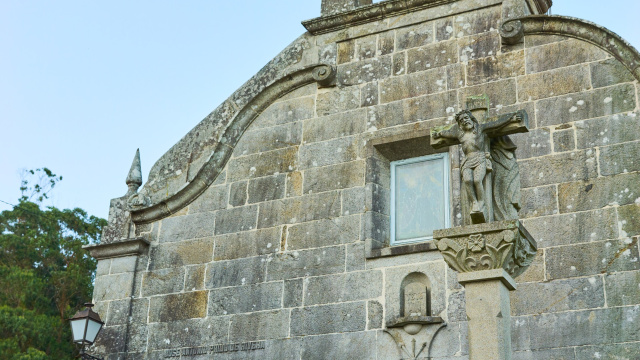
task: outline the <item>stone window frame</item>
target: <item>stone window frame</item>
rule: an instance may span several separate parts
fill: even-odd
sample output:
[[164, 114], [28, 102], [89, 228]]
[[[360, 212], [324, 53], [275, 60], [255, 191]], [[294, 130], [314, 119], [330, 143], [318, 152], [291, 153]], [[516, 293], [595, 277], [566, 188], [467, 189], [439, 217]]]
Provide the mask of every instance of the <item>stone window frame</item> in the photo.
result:
[[433, 240], [429, 240], [422, 242], [390, 246], [390, 182], [391, 174], [390, 165], [391, 161], [395, 161], [448, 152], [449, 164], [449, 204], [450, 227], [460, 225], [460, 219], [456, 214], [460, 214], [460, 174], [459, 170], [460, 152], [457, 145], [442, 149], [435, 149], [430, 146], [430, 129], [407, 131], [392, 135], [383, 135], [369, 139], [366, 146], [366, 175], [365, 186], [366, 196], [365, 211], [363, 215], [363, 237], [365, 241], [365, 258], [370, 259], [438, 250]]

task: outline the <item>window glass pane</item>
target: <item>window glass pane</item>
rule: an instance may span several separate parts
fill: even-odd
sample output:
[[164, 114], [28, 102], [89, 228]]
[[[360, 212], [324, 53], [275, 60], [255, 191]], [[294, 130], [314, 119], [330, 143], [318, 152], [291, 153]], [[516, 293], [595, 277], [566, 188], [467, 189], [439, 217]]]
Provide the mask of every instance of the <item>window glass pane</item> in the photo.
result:
[[436, 157], [429, 157], [423, 161], [399, 163], [395, 166], [395, 197], [394, 202], [395, 214], [395, 241], [405, 241], [413, 239], [424, 239], [432, 236], [434, 230], [446, 228], [446, 202], [445, 189], [448, 189], [448, 184], [444, 184], [446, 156], [441, 155]]

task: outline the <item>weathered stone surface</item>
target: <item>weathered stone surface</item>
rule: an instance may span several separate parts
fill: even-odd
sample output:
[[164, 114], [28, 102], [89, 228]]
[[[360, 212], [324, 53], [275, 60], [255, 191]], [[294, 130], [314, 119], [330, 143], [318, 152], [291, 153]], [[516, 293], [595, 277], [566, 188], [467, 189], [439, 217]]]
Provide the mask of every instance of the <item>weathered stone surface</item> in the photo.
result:
[[471, 60], [492, 56], [498, 53], [501, 41], [499, 34], [495, 32], [485, 33], [479, 35], [462, 38], [458, 42], [459, 56], [461, 62], [467, 62]]
[[640, 310], [636, 307], [620, 307], [614, 308], [588, 310], [576, 312], [566, 312], [545, 314], [531, 318], [531, 348], [540, 349], [572, 346], [606, 344], [610, 343], [636, 341], [640, 330]]
[[619, 306], [636, 305], [640, 303], [640, 272], [634, 271], [630, 271], [628, 272], [620, 272], [605, 275], [605, 280], [608, 306], [612, 307]]
[[541, 35], [526, 35], [524, 39], [525, 47], [529, 48], [562, 41], [569, 40], [569, 38], [564, 36], [558, 35], [551, 35], [543, 34]]
[[327, 334], [339, 332], [353, 332], [365, 330], [367, 314], [366, 313], [366, 302], [354, 302], [350, 303], [346, 303], [299, 308], [296, 308], [291, 311], [291, 336]]
[[584, 91], [590, 88], [590, 84], [589, 69], [587, 65], [578, 65], [572, 67], [562, 68], [524, 76], [518, 78], [518, 100], [521, 102], [535, 100], [577, 92]]
[[598, 88], [617, 84], [627, 82], [634, 82], [634, 77], [626, 67], [616, 59], [609, 59], [591, 64], [591, 80], [594, 88]]
[[383, 56], [380, 57], [343, 65], [338, 68], [337, 79], [338, 83], [344, 86], [360, 85], [361, 84], [381, 80], [390, 76], [392, 71], [392, 60], [391, 56]]
[[537, 129], [533, 129], [526, 133], [516, 134], [511, 135], [510, 137], [518, 148], [517, 148], [516, 153], [517, 159], [525, 159], [533, 157], [537, 157], [547, 155], [551, 153], [550, 132], [548, 128], [539, 128]]
[[173, 243], [164, 243], [150, 248], [150, 257], [149, 270], [165, 268], [177, 267], [185, 265], [200, 264], [212, 261], [213, 257], [213, 238], [188, 241], [184, 241]]
[[338, 217], [334, 219], [326, 219], [298, 224], [288, 227], [287, 246], [287, 250], [296, 250], [320, 247], [350, 243], [358, 240], [360, 229], [360, 218], [357, 216], [348, 216]]
[[457, 95], [455, 91], [448, 91], [409, 99], [399, 102], [395, 102], [370, 108], [368, 112], [367, 129], [372, 130], [381, 129], [398, 125], [407, 124], [429, 120], [433, 120], [428, 125], [435, 126], [445, 125], [445, 121], [444, 117], [450, 116], [457, 105]]
[[523, 189], [521, 192], [521, 200], [520, 204], [521, 208], [518, 213], [520, 218], [538, 217], [541, 216], [556, 214], [558, 213], [557, 204], [557, 194], [555, 185], [547, 186]]
[[248, 203], [251, 204], [266, 201], [274, 200], [283, 198], [285, 194], [285, 174], [274, 175], [250, 180], [248, 186]]
[[478, 59], [469, 61], [467, 68], [467, 80], [469, 85], [475, 85], [490, 81], [499, 80], [524, 75], [525, 71], [524, 51], [517, 51]]
[[523, 188], [537, 186], [580, 180], [585, 180], [597, 177], [596, 153], [592, 150], [570, 152], [568, 153], [562, 153], [549, 156], [521, 161], [519, 163], [521, 178], [521, 183]]
[[356, 39], [356, 47], [358, 55], [358, 60], [363, 60], [375, 57], [377, 50], [377, 35], [371, 35]]
[[545, 255], [543, 249], [539, 248], [535, 257], [533, 261], [527, 270], [520, 276], [516, 279], [516, 283], [540, 282], [545, 281]]
[[206, 338], [206, 343], [217, 344], [227, 342], [229, 329], [229, 317], [210, 317], [206, 319], [195, 319], [167, 322], [155, 323], [149, 325], [149, 350], [164, 349], [201, 346]]
[[184, 287], [186, 291], [190, 291], [203, 290], [204, 288], [204, 279], [206, 272], [206, 265], [199, 265], [193, 266], [186, 267], [185, 283]]
[[108, 326], [118, 325], [122, 325], [126, 324], [129, 317], [129, 311], [131, 299], [120, 300], [112, 301], [108, 302], [108, 307], [109, 307], [106, 319], [103, 319]]
[[449, 90], [458, 89], [462, 87], [466, 86], [466, 67], [462, 64], [454, 64], [446, 67], [447, 75], [447, 89]]
[[254, 129], [251, 126], [248, 131], [244, 133], [236, 145], [234, 151], [233, 156], [242, 156], [272, 150], [300, 144], [301, 140], [301, 122], [294, 122], [289, 124], [250, 131]]
[[277, 173], [285, 173], [294, 169], [296, 163], [297, 153], [297, 147], [289, 147], [287, 148], [250, 155], [230, 160], [228, 164], [229, 174], [228, 181], [235, 181], [243, 179], [267, 176]]
[[573, 348], [563, 348], [561, 349], [549, 349], [529, 351], [513, 352], [513, 360], [532, 360], [543, 359], [566, 360], [575, 360], [575, 354]]
[[538, 126], [545, 126], [561, 124], [587, 119], [631, 111], [635, 108], [636, 103], [635, 96], [635, 90], [633, 86], [629, 84], [625, 84], [611, 87], [551, 98], [542, 100], [536, 103]]
[[316, 276], [344, 272], [345, 268], [345, 250], [343, 246], [335, 246], [315, 249], [287, 252], [274, 256], [268, 264], [267, 281], [283, 280], [309, 276]]
[[257, 128], [268, 127], [290, 123], [313, 117], [315, 104], [314, 97], [311, 96], [276, 102], [270, 106], [256, 118], [251, 126], [252, 130]]
[[97, 302], [109, 300], [123, 299], [132, 295], [132, 292], [134, 277], [133, 273], [121, 273], [121, 274], [101, 276], [96, 278], [93, 296], [93, 303]]
[[618, 344], [594, 346], [585, 346], [576, 348], [576, 360], [587, 360], [597, 358], [605, 360], [632, 359], [640, 353], [640, 342], [631, 342], [633, 343]]
[[577, 144], [578, 148], [585, 148], [615, 144], [630, 141], [636, 140], [640, 134], [640, 124], [639, 117], [634, 112], [627, 115], [618, 114], [608, 117], [589, 120], [579, 121], [575, 123], [576, 130]]
[[367, 309], [368, 317], [367, 330], [373, 329], [377, 329], [382, 328], [383, 322], [383, 306], [378, 301], [372, 300], [367, 302]]
[[135, 271], [137, 259], [137, 256], [123, 256], [125, 257], [120, 257], [112, 259], [110, 270], [110, 274], [115, 274], [127, 272], [131, 272]]
[[281, 232], [279, 227], [277, 227], [263, 229], [239, 233], [235, 233], [218, 236], [215, 239], [214, 260], [230, 260], [274, 253], [278, 251]]
[[185, 293], [165, 295], [165, 296], [152, 297], [150, 301], [149, 316], [149, 322], [168, 322], [193, 318], [202, 318], [206, 316], [207, 300], [208, 295], [206, 291], [198, 291]]
[[252, 230], [256, 228], [257, 224], [257, 220], [258, 206], [245, 206], [226, 210], [219, 210], [216, 214], [215, 234], [218, 235]]
[[329, 165], [356, 160], [361, 154], [363, 150], [363, 145], [356, 136], [351, 136], [332, 140], [303, 145], [300, 149], [299, 160], [299, 168], [302, 169]]
[[461, 14], [454, 17], [454, 24], [455, 28], [454, 33], [456, 37], [460, 37], [491, 31], [499, 28], [499, 24], [501, 20], [501, 12], [500, 7], [493, 6], [491, 7]]
[[142, 285], [142, 296], [149, 296], [161, 294], [175, 293], [183, 290], [184, 286], [184, 277], [185, 271], [183, 267], [177, 267], [173, 268], [167, 268], [150, 271], [144, 273]]
[[351, 86], [343, 88], [338, 87], [329, 89], [324, 89], [322, 92], [318, 91], [316, 110], [318, 116], [323, 116], [358, 108], [360, 104], [360, 92], [358, 86]]
[[603, 280], [601, 276], [594, 276], [587, 278], [557, 280], [546, 283], [526, 283], [518, 285], [518, 290], [511, 295], [511, 304], [512, 314], [517, 315], [537, 314], [586, 309], [604, 307], [605, 302]]
[[372, 106], [378, 104], [379, 98], [378, 82], [376, 81], [369, 83], [365, 84], [361, 89], [361, 101], [360, 106], [365, 107]]
[[301, 172], [297, 171], [294, 171], [287, 174], [285, 186], [285, 197], [292, 197], [301, 196], [302, 194], [303, 177]]
[[635, 270], [640, 269], [640, 264], [637, 243], [637, 237], [632, 240], [618, 240], [604, 241], [547, 249], [546, 252], [546, 261], [547, 279], [553, 279], [581, 276], [589, 276], [604, 273]]
[[614, 209], [605, 209], [560, 215], [558, 216], [548, 216], [524, 220], [525, 227], [537, 241], [540, 248], [590, 242], [610, 239], [614, 239], [618, 237], [618, 225], [616, 222], [616, 214]]
[[205, 213], [200, 213], [183, 216], [167, 218], [162, 221], [161, 229], [159, 233], [158, 240], [160, 243], [167, 242], [171, 242], [208, 237], [213, 234], [215, 214], [212, 212], [203, 212]]
[[403, 76], [398, 76], [386, 79], [380, 82], [380, 102], [385, 103], [412, 97], [439, 92], [446, 90], [446, 72], [441, 71], [441, 69], [434, 69], [423, 71]]
[[303, 278], [297, 278], [299, 279], [285, 280], [284, 282], [283, 307], [285, 308], [298, 307], [302, 306], [303, 298]]
[[394, 53], [392, 59], [392, 75], [395, 76], [406, 74], [407, 69], [406, 60], [406, 52], [401, 52], [399, 53]]
[[562, 212], [580, 211], [601, 208], [605, 206], [614, 204], [623, 205], [634, 203], [640, 195], [640, 173], [628, 173], [594, 179], [587, 181], [579, 181], [568, 183], [558, 184], [559, 205], [561, 214]]
[[617, 210], [618, 216], [618, 225], [620, 233], [620, 237], [628, 237], [633, 236], [640, 235], [640, 229], [637, 224], [640, 224], [640, 201], [636, 200], [637, 201], [633, 204], [619, 207]]
[[95, 276], [109, 275], [111, 264], [112, 259], [108, 258], [106, 259], [98, 260], [97, 263], [96, 272]]
[[[308, 120], [304, 122], [303, 131], [305, 144], [348, 136], [363, 132], [365, 128], [365, 122], [366, 110], [361, 109]], [[377, 100], [377, 86], [375, 90]]]
[[414, 49], [407, 51], [408, 60], [407, 58], [408, 73], [412, 73], [420, 71], [427, 70], [455, 63], [458, 61], [457, 50], [457, 41], [453, 40], [454, 41], [441, 42]]
[[406, 49], [425, 45], [433, 42], [434, 37], [433, 30], [433, 23], [426, 23], [415, 27], [410, 27], [399, 29], [396, 33], [396, 49], [397, 51]]
[[216, 186], [211, 186], [191, 204], [189, 206], [189, 214], [213, 211], [226, 208], [228, 201], [229, 188], [225, 185], [220, 185]]
[[231, 317], [230, 334], [230, 338], [237, 342], [255, 341], [269, 339], [279, 339], [287, 337], [289, 329], [289, 311], [285, 310], [277, 310], [279, 311], [255, 312], [257, 313], [235, 315]]
[[355, 40], [350, 40], [346, 41], [337, 43], [338, 48], [337, 59], [337, 63], [340, 64], [347, 63], [353, 61], [355, 57]]
[[640, 153], [640, 142], [634, 142], [619, 144], [600, 148], [600, 173], [605, 176], [636, 171], [640, 171], [640, 161], [638, 161], [638, 156]]
[[272, 282], [250, 285], [217, 289], [210, 291], [208, 312], [209, 316], [216, 316], [240, 313], [246, 313], [267, 310], [277, 309], [282, 307], [283, 282]]
[[502, 107], [516, 103], [516, 82], [513, 78], [512, 79], [504, 80], [462, 88], [458, 92], [459, 99], [465, 99], [471, 96], [475, 96], [479, 94], [491, 94], [490, 98], [490, 108]]
[[559, 131], [553, 131], [553, 144], [555, 152], [562, 152], [571, 151], [575, 149], [575, 133], [573, 128]]
[[390, 54], [394, 52], [395, 44], [395, 34], [393, 31], [390, 31], [379, 34], [378, 39], [378, 44], [377, 55], [385, 55]]
[[[336, 217], [340, 215], [340, 197], [338, 192], [325, 192], [327, 193], [312, 194], [294, 198], [273, 201], [260, 204], [260, 209], [258, 217], [258, 228], [262, 228], [271, 227], [282, 224], [292, 224]], [[316, 204], [321, 204], [321, 206], [316, 206]]]
[[252, 258], [241, 259], [230, 261], [217, 261], [209, 264], [207, 270], [205, 287], [208, 289], [231, 286], [260, 283], [264, 281], [266, 266], [266, 257], [250, 257]]
[[342, 334], [334, 334], [318, 336], [310, 336], [304, 337], [302, 346], [301, 359], [315, 360], [330, 359], [374, 359], [376, 355], [376, 333], [371, 330], [366, 332], [361, 332]]
[[390, 235], [390, 220], [388, 215], [386, 215], [371, 211], [367, 211], [362, 217], [362, 221], [363, 223], [361, 227], [362, 231], [361, 238], [368, 241], [372, 241], [374, 245], [371, 245], [375, 248], [380, 248], [389, 243]]
[[304, 306], [323, 304], [344, 302], [377, 298], [382, 295], [382, 272], [376, 270], [372, 271], [356, 272], [349, 273], [316, 277], [312, 277], [305, 281], [305, 285]]
[[347, 252], [346, 257], [346, 271], [349, 272], [353, 271], [364, 270], [366, 266], [365, 251], [365, 242], [355, 242], [357, 243], [348, 244], [346, 247]]
[[[604, 59], [609, 57], [608, 53], [596, 46], [584, 42], [580, 40], [571, 39], [566, 41], [552, 43], [527, 49], [526, 54], [527, 74], [530, 74], [575, 65], [582, 63], [591, 62]], [[555, 55], [562, 54], [562, 56]]]
[[365, 178], [365, 160], [361, 160], [318, 168], [309, 169], [305, 173], [303, 188], [303, 192], [307, 194], [322, 192], [338, 189], [343, 189], [358, 186], [363, 186]]

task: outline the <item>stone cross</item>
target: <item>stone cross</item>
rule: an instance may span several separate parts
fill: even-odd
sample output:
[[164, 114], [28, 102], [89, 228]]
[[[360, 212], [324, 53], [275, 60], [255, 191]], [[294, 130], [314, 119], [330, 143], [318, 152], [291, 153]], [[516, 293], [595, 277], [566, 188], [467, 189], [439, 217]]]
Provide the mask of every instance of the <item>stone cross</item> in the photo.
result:
[[465, 155], [461, 165], [462, 189], [462, 207], [465, 225], [489, 222], [496, 220], [507, 220], [516, 219], [519, 208], [519, 196], [520, 188], [519, 173], [515, 156], [516, 147], [506, 135], [528, 131], [528, 116], [525, 109], [495, 117], [488, 118], [489, 98], [485, 95], [467, 98], [467, 109], [456, 114], [456, 124], [433, 129], [431, 133], [431, 146], [436, 149], [460, 144]]

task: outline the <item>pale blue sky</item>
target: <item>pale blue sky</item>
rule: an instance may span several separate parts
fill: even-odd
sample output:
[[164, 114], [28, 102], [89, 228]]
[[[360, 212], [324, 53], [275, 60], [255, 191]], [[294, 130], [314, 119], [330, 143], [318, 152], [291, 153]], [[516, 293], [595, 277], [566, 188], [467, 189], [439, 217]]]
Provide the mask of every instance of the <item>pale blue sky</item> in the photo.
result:
[[[46, 166], [65, 178], [54, 191], [51, 203], [60, 207], [80, 207], [95, 215], [106, 217], [110, 199], [126, 193], [124, 181], [136, 148], [140, 147], [144, 181], [154, 162], [177, 141], [288, 44], [305, 31], [299, 21], [319, 16], [321, 0], [276, 0], [110, 1], [62, 0], [54, 1], [2, 0], [0, 4], [0, 135], [0, 200], [17, 203], [20, 170]], [[551, 13], [583, 18], [608, 27], [640, 49], [640, 28], [637, 17], [640, 12], [640, 0], [556, 0]], [[8, 205], [0, 203], [0, 210], [7, 209]]]

